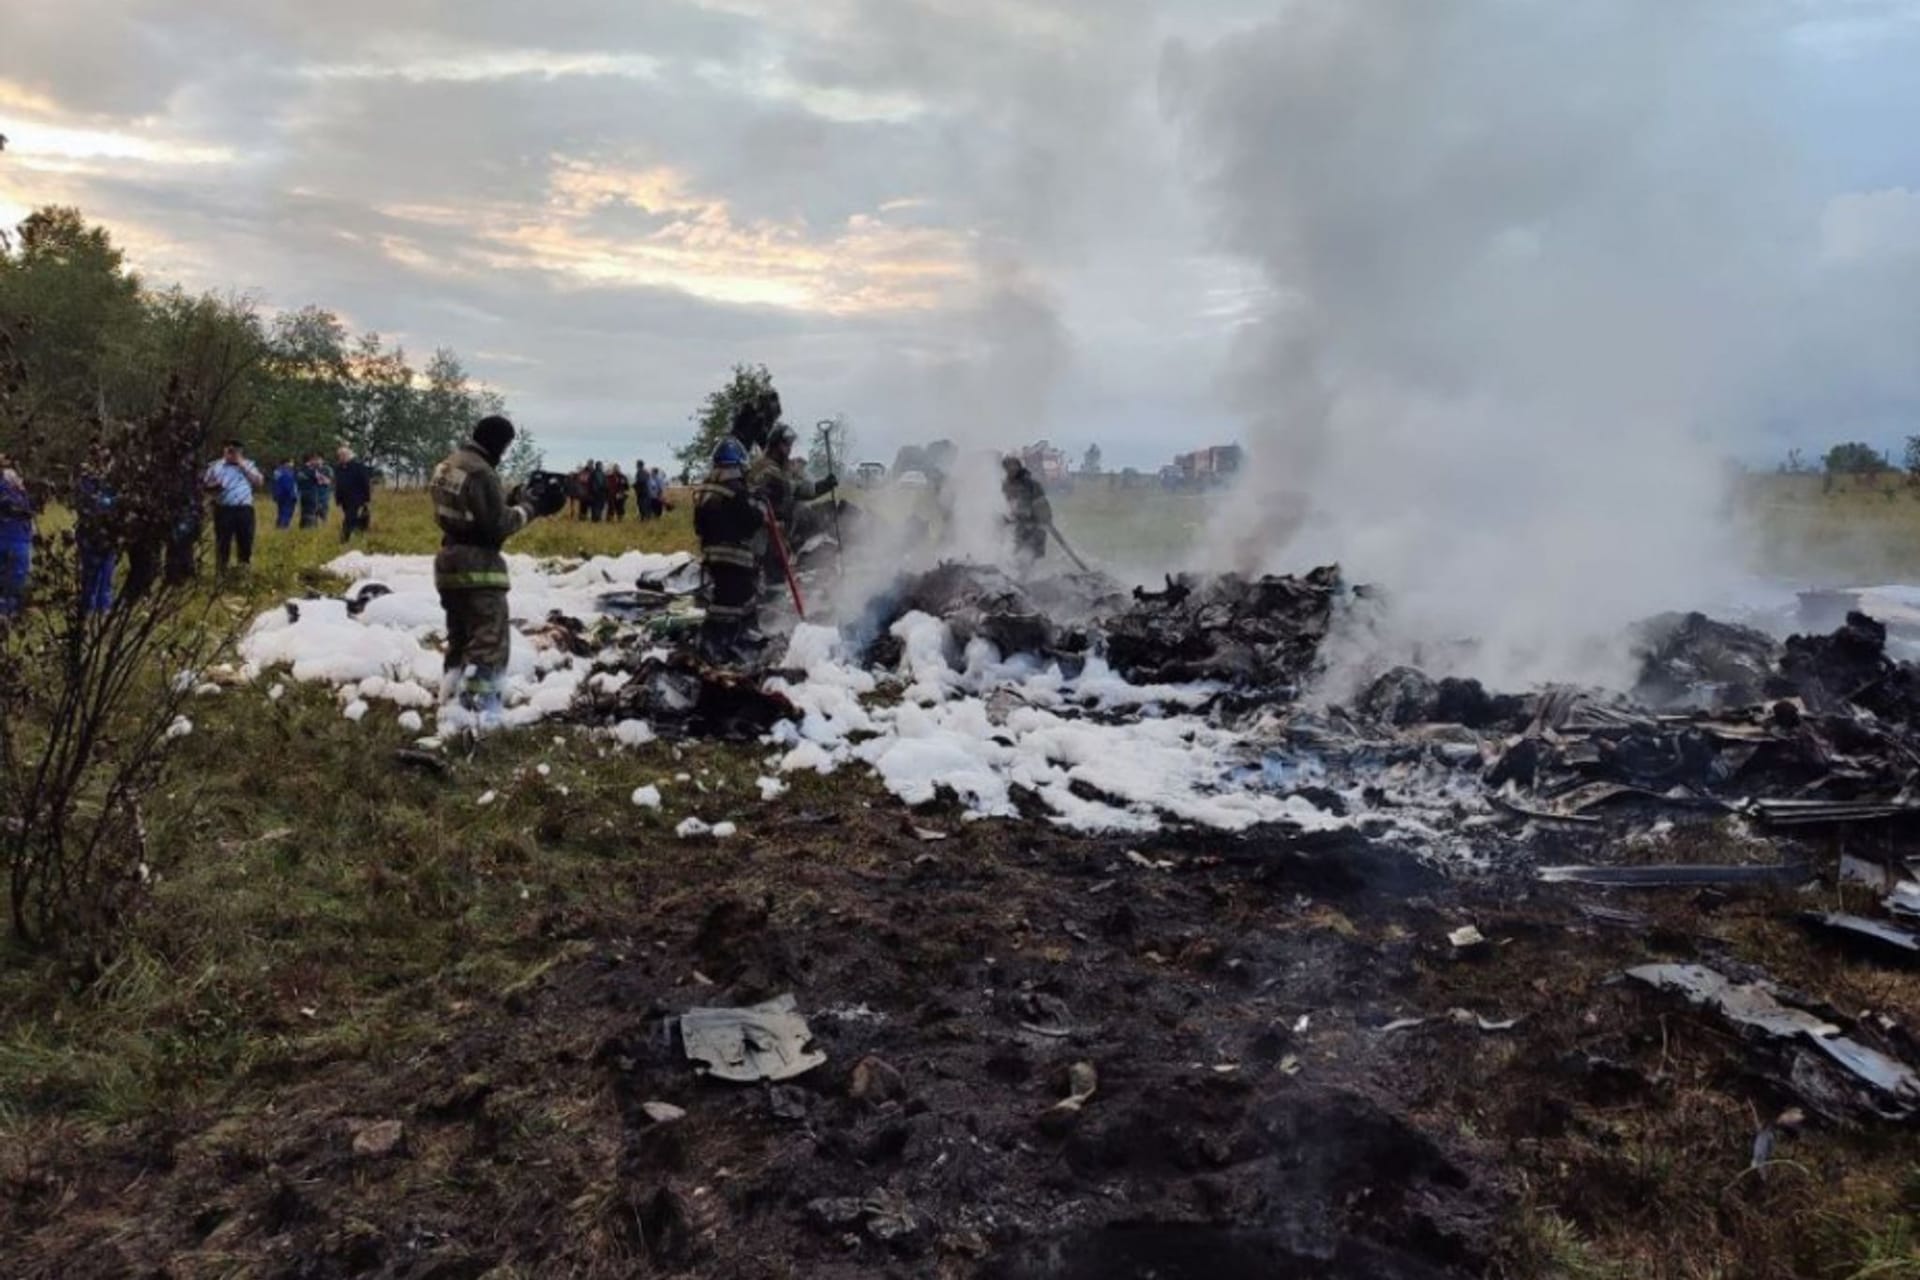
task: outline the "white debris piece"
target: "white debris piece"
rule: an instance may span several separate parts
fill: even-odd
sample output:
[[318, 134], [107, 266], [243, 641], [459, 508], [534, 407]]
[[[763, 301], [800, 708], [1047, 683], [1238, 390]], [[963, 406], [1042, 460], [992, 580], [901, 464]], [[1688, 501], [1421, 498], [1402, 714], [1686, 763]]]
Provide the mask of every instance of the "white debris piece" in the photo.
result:
[[477, 799], [476, 804], [480, 807], [484, 807], [489, 806], [494, 803], [497, 798], [497, 792], [493, 790], [488, 790]]
[[765, 776], [757, 778], [756, 783], [763, 801], [770, 801], [785, 793], [789, 788], [789, 784], [778, 778]]
[[286, 688], [284, 684], [276, 683], [270, 689], [268, 693], [269, 701], [278, 702], [285, 696]]
[[364, 719], [369, 710], [369, 704], [363, 699], [357, 698], [345, 707], [342, 714], [348, 720], [356, 723]]
[[423, 729], [424, 723], [423, 719], [417, 711], [407, 710], [402, 712], [398, 718], [399, 727], [404, 731], [410, 733], [418, 733]]
[[179, 715], [169, 725], [164, 734], [165, 740], [177, 740], [190, 735], [194, 729], [193, 722], [184, 715]]
[[222, 688], [219, 684], [211, 682], [200, 683], [193, 691], [195, 697], [215, 696], [222, 692]]
[[650, 785], [645, 785], [634, 790], [631, 797], [631, 802], [638, 807], [657, 810], [661, 807], [662, 801], [661, 793], [657, 787]]
[[713, 833], [713, 828], [698, 817], [690, 816], [680, 821], [675, 830], [676, 836], [685, 839], [709, 835]]
[[621, 720], [612, 728], [611, 733], [614, 738], [622, 747], [637, 748], [654, 740], [656, 736], [650, 725], [645, 721], [635, 719]]
[[712, 825], [710, 834], [717, 839], [723, 839], [730, 838], [737, 834], [737, 825], [727, 820]]

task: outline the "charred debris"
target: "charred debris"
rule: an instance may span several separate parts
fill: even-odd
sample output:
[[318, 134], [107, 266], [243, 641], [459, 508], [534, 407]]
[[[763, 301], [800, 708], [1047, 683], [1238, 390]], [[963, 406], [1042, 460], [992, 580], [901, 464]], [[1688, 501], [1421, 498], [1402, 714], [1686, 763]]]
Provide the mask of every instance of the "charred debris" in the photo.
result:
[[[1006, 658], [1024, 654], [1074, 677], [1097, 659], [1133, 685], [1199, 687], [1208, 699], [1196, 712], [1243, 735], [1248, 747], [1242, 784], [1297, 792], [1340, 813], [1405, 804], [1460, 835], [1513, 819], [1565, 829], [1600, 826], [1614, 813], [1668, 818], [1738, 814], [1776, 831], [1908, 818], [1920, 812], [1920, 667], [1891, 659], [1883, 625], [1855, 611], [1833, 632], [1777, 641], [1762, 632], [1692, 614], [1658, 616], [1637, 629], [1638, 678], [1626, 693], [1556, 685], [1519, 695], [1401, 665], [1377, 675], [1343, 706], [1308, 697], [1337, 629], [1360, 638], [1386, 602], [1329, 566], [1299, 576], [1179, 575], [1129, 591], [1101, 573], [1077, 573], [1023, 582], [990, 565], [950, 561], [901, 578], [841, 620], [842, 635], [885, 689], [904, 661], [894, 624], [916, 610], [946, 622], [956, 665], [971, 641], [985, 640]], [[642, 625], [599, 653], [600, 669], [620, 682], [590, 681], [573, 712], [583, 722], [646, 718], [663, 734], [749, 739], [798, 714], [783, 697], [762, 688], [785, 644], [772, 638], [761, 668], [720, 668], [699, 659], [688, 622], [698, 572], [678, 571], [608, 597], [610, 609]], [[1156, 715], [1153, 703], [1121, 712], [1085, 707], [1085, 715]], [[582, 625], [556, 616], [549, 628], [581, 637]]]

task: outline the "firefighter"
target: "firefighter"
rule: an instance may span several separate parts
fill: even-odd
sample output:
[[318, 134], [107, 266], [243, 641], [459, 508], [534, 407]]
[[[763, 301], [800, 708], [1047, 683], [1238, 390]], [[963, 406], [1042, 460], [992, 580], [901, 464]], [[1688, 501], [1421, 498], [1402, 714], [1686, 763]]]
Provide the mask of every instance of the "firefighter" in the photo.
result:
[[[792, 449], [797, 437], [791, 427], [781, 424], [772, 429], [763, 452], [753, 463], [749, 473], [749, 485], [768, 502], [791, 554], [797, 550], [815, 530], [812, 511], [799, 505], [837, 489], [837, 477], [829, 475], [817, 482], [811, 480], [793, 463]], [[762, 538], [763, 571], [768, 581], [780, 581], [785, 573], [770, 538]]]
[[702, 646], [710, 659], [720, 662], [737, 661], [756, 636], [759, 588], [757, 541], [765, 527], [764, 498], [750, 486], [747, 450], [738, 440], [728, 436], [716, 447], [707, 479], [695, 490], [693, 517], [706, 578], [705, 618], [701, 634]]
[[1001, 488], [1008, 507], [1006, 519], [1012, 533], [1016, 558], [1024, 567], [1046, 556], [1047, 536], [1053, 522], [1051, 507], [1043, 487], [1017, 455], [1008, 454], [1002, 460], [1004, 476]]
[[442, 689], [443, 704], [458, 695], [463, 707], [477, 716], [480, 729], [498, 728], [503, 711], [502, 684], [510, 652], [508, 596], [509, 574], [501, 546], [533, 519], [559, 511], [563, 496], [537, 504], [517, 490], [506, 496], [496, 469], [516, 432], [510, 420], [494, 414], [478, 421], [470, 438], [437, 466], [429, 483], [436, 517], [444, 539], [435, 560], [435, 581], [446, 618], [447, 648]]

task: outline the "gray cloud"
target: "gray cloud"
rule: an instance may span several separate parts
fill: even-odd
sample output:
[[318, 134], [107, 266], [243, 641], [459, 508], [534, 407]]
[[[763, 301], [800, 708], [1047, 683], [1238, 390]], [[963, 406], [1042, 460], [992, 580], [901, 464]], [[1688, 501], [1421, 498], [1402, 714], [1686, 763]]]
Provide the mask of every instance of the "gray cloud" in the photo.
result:
[[[1910, 142], [1859, 125], [1899, 85], [1914, 38], [1911, 4], [1625, 4], [1550, 25], [1540, 54], [1538, 4], [1495, 3], [1470, 22], [1457, 6], [1370, 0], [1329, 26], [1309, 0], [819, 0], [590, 0], [554, 13], [516, 0], [72, 0], [0, 10], [0, 117], [140, 139], [157, 157], [136, 162], [49, 158], [18, 147], [0, 159], [0, 204], [71, 198], [110, 222], [158, 273], [257, 291], [270, 306], [318, 301], [418, 347], [453, 344], [558, 448], [657, 454], [733, 360], [772, 364], [798, 417], [848, 412], [878, 453], [897, 439], [943, 431], [1001, 444], [1044, 434], [1139, 464], [1238, 430], [1250, 381], [1220, 384], [1235, 344], [1268, 362], [1298, 358], [1246, 327], [1251, 316], [1304, 315], [1323, 330], [1320, 361], [1366, 366], [1433, 396], [1500, 376], [1502, 390], [1684, 412], [1721, 447], [1768, 449], [1840, 404], [1885, 418], [1920, 392], [1897, 373], [1910, 276], [1886, 257], [1903, 224], [1900, 192], [1821, 220], [1826, 200], [1860, 188], [1920, 188]], [[1547, 323], [1572, 312], [1609, 339], [1603, 358], [1571, 357]], [[1845, 276], [1851, 308], [1807, 304], [1807, 279]], [[1871, 261], [1820, 260], [1822, 235], [1872, 246]], [[1808, 372], [1725, 395], [1751, 367]], [[1720, 326], [1738, 313], [1737, 342], [1675, 341]], [[1432, 139], [1479, 123], [1485, 136], [1433, 150]], [[166, 159], [194, 147], [225, 152], [225, 163]], [[1273, 295], [1311, 299], [1309, 312], [1266, 310]], [[1199, 52], [1166, 71], [1169, 38]], [[1813, 174], [1826, 142], [1848, 158]], [[1731, 81], [1707, 53], [1745, 60]], [[1623, 261], [1646, 295], [1608, 276]], [[1625, 76], [1582, 76], [1596, 58]]]

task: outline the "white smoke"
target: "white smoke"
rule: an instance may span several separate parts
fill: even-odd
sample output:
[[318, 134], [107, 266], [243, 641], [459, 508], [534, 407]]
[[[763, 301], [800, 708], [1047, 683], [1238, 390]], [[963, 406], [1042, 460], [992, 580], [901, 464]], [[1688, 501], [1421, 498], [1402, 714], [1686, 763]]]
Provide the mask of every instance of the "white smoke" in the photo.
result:
[[1793, 200], [1794, 152], [1768, 118], [1786, 24], [1775, 2], [1566, 4], [1558, 0], [1288, 0], [1272, 20], [1202, 48], [1169, 47], [1162, 89], [1227, 248], [1258, 261], [1272, 290], [1263, 314], [1247, 328], [1232, 383], [1248, 415], [1250, 476], [1221, 510], [1208, 545], [1214, 568], [1279, 569], [1338, 559], [1355, 579], [1383, 584], [1407, 644], [1478, 640], [1463, 668], [1510, 685], [1546, 677], [1614, 679], [1622, 648], [1593, 643], [1648, 612], [1700, 602], [1741, 568], [1741, 545], [1728, 511], [1723, 439], [1768, 412], [1808, 300], [1801, 265], [1816, 256], [1819, 206]]

